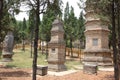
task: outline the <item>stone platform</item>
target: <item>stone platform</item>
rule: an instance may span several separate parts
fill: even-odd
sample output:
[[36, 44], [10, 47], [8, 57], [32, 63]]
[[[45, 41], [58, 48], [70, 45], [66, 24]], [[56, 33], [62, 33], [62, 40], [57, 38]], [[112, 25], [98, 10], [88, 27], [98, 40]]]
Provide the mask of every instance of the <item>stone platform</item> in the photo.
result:
[[114, 60], [112, 60], [111, 51], [108, 49], [104, 50], [98, 50], [94, 51], [90, 50], [85, 50], [84, 52], [84, 56], [83, 63], [97, 63], [98, 66], [112, 66], [113, 65], [112, 61]]

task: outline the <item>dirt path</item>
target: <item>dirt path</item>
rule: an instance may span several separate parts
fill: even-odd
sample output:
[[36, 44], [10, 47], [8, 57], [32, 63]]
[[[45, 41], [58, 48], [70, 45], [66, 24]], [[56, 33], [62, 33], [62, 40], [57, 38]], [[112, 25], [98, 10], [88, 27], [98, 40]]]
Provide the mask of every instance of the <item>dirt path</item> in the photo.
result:
[[[96, 75], [92, 75], [84, 74], [81, 69], [80, 71], [70, 74], [62, 76], [53, 76], [49, 75], [43, 76], [37, 76], [37, 80], [114, 80], [113, 76], [113, 72], [98, 71], [98, 74]], [[8, 68], [0, 68], [0, 80], [32, 80], [31, 71], [33, 70], [29, 69], [18, 69], [12, 68], [14, 69]]]

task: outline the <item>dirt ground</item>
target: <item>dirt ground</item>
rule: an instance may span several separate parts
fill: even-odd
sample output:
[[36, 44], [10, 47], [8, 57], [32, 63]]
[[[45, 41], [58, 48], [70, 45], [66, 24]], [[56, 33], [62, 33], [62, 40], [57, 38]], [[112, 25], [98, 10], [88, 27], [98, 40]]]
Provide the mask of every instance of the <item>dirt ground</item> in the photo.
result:
[[[114, 76], [113, 72], [98, 71], [98, 74], [97, 75], [93, 74], [92, 75], [88, 74], [84, 74], [82, 70], [79, 71], [71, 74], [70, 74], [62, 76], [53, 76], [49, 75], [43, 76], [37, 76], [37, 80], [114, 80], [114, 77], [113, 74]], [[31, 71], [33, 70], [29, 69], [21, 69], [11, 68], [13, 69], [9, 68], [0, 68], [0, 80], [32, 80], [32, 78], [31, 74], [32, 76]]]

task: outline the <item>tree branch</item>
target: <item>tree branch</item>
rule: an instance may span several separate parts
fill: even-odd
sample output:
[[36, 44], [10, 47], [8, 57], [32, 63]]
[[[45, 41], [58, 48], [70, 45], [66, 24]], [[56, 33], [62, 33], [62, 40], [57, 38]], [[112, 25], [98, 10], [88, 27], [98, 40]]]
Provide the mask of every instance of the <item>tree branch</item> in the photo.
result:
[[[31, 0], [27, 0], [31, 3], [28, 4], [33, 7], [34, 11], [35, 9], [35, 7]], [[34, 3], [36, 4], [35, 0]]]

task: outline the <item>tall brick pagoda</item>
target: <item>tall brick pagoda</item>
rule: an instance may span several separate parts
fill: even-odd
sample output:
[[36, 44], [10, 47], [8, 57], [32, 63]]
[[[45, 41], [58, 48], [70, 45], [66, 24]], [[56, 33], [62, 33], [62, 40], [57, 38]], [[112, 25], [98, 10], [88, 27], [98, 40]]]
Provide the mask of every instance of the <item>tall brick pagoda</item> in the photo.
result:
[[56, 72], [61, 71], [67, 70], [66, 69], [66, 68], [64, 64], [65, 62], [65, 49], [64, 34], [63, 25], [62, 21], [58, 18], [57, 19], [56, 18], [52, 24], [53, 28], [52, 26], [51, 33], [51, 42], [50, 40], [48, 47], [49, 45], [49, 49], [48, 62], [48, 69], [52, 71], [58, 71]]
[[[91, 63], [96, 63], [101, 66], [112, 65], [111, 51], [110, 50], [108, 46], [108, 41], [109, 37], [108, 39], [109, 32], [110, 32], [108, 28], [107, 21], [103, 20], [100, 17], [99, 19], [99, 15], [94, 11], [94, 7], [91, 5], [94, 5], [94, 1], [93, 4], [89, 4], [89, 6], [86, 6], [85, 11], [86, 9], [85, 19], [86, 17], [85, 29], [86, 45], [84, 52], [84, 57], [83, 61], [84, 63], [88, 63], [93, 64]], [[87, 2], [91, 0], [87, 0], [86, 5], [89, 3], [90, 3], [92, 2]]]

